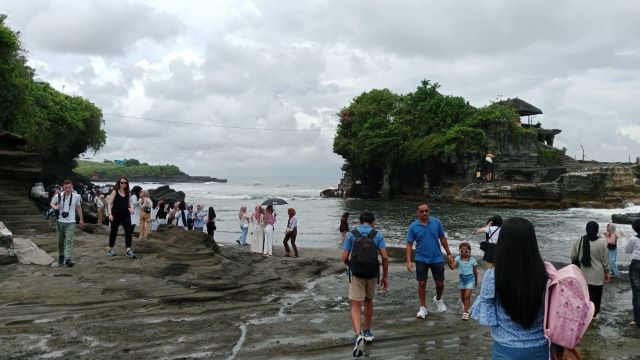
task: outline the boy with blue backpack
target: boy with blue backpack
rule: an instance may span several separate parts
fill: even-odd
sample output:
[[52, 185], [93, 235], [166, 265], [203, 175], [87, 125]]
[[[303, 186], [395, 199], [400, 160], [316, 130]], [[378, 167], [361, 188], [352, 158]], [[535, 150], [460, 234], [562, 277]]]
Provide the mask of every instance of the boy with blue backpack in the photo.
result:
[[[359, 216], [360, 225], [348, 233], [343, 245], [342, 261], [349, 266], [349, 299], [351, 303], [351, 318], [355, 336], [353, 352], [354, 357], [362, 357], [365, 343], [373, 341], [374, 337], [371, 327], [373, 312], [373, 299], [378, 282], [378, 280], [384, 291], [388, 288], [388, 257], [383, 234], [374, 229], [372, 225], [375, 221], [374, 213], [365, 210]], [[378, 254], [381, 258], [383, 271], [380, 277]], [[361, 310], [364, 306], [364, 328], [361, 323]]]

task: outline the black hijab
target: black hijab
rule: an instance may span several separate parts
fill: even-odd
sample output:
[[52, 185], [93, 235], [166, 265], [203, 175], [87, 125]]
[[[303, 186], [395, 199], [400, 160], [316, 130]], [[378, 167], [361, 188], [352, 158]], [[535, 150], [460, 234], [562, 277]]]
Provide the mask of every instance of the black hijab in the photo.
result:
[[583, 238], [582, 244], [583, 252], [581, 262], [582, 266], [591, 267], [590, 244], [590, 242], [594, 241], [598, 239], [598, 233], [599, 227], [598, 223], [593, 221], [589, 221], [586, 226], [586, 234]]

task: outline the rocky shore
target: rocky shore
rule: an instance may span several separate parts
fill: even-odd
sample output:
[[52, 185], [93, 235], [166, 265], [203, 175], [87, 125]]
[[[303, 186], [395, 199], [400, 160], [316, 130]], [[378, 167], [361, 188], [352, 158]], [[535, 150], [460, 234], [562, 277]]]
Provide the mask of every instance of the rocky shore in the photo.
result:
[[[348, 315], [347, 282], [343, 266], [339, 261], [340, 250], [307, 249], [300, 243], [302, 258], [283, 258], [283, 248], [276, 247], [272, 258], [249, 254], [246, 248], [228, 244], [216, 244], [204, 234], [184, 231], [170, 227], [152, 235], [150, 240], [133, 242], [140, 259], [134, 260], [125, 257], [121, 236], [117, 244], [118, 257], [105, 257], [107, 231], [105, 227], [94, 225], [87, 228], [91, 233], [78, 229], [75, 246], [76, 266], [72, 268], [14, 264], [5, 265], [0, 273], [0, 353], [5, 359], [68, 358], [115, 359], [326, 359], [351, 358], [351, 327]], [[417, 297], [414, 275], [408, 273], [401, 259], [390, 264], [390, 291], [377, 294], [374, 322], [375, 342], [366, 348], [366, 355], [372, 359], [443, 358], [487, 359], [490, 353], [491, 341], [489, 330], [473, 321], [461, 322], [456, 272], [448, 271], [445, 293], [448, 312], [437, 314], [429, 302], [430, 313], [426, 320], [415, 319]], [[592, 325], [579, 347], [585, 359], [638, 359], [640, 330], [628, 326], [631, 294], [627, 277], [605, 285], [602, 315]], [[42, 232], [31, 236], [33, 242], [52, 255], [56, 255], [55, 233]], [[428, 290], [432, 297], [433, 288], [430, 282]]]

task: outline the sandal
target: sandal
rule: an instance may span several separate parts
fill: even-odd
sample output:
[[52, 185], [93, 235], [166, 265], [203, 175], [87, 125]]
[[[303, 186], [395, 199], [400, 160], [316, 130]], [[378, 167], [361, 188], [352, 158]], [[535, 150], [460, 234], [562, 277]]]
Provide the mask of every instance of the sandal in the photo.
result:
[[465, 321], [469, 320], [469, 313], [467, 312], [463, 312], [462, 315], [461, 319]]

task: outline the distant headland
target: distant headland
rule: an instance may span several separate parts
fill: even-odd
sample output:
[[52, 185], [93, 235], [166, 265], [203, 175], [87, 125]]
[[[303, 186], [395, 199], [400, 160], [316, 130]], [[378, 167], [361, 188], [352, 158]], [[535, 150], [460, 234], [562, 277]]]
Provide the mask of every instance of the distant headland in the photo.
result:
[[168, 164], [164, 165], [150, 165], [146, 163], [141, 163], [135, 159], [126, 159], [124, 160], [106, 160], [102, 162], [89, 161], [85, 160], [77, 160], [77, 166], [72, 170], [76, 173], [90, 179], [94, 182], [107, 182], [116, 181], [119, 176], [126, 176], [129, 180], [139, 182], [179, 182], [198, 183], [211, 182], [226, 183], [228, 179], [222, 179], [206, 176], [191, 176], [181, 171], [177, 166]]

